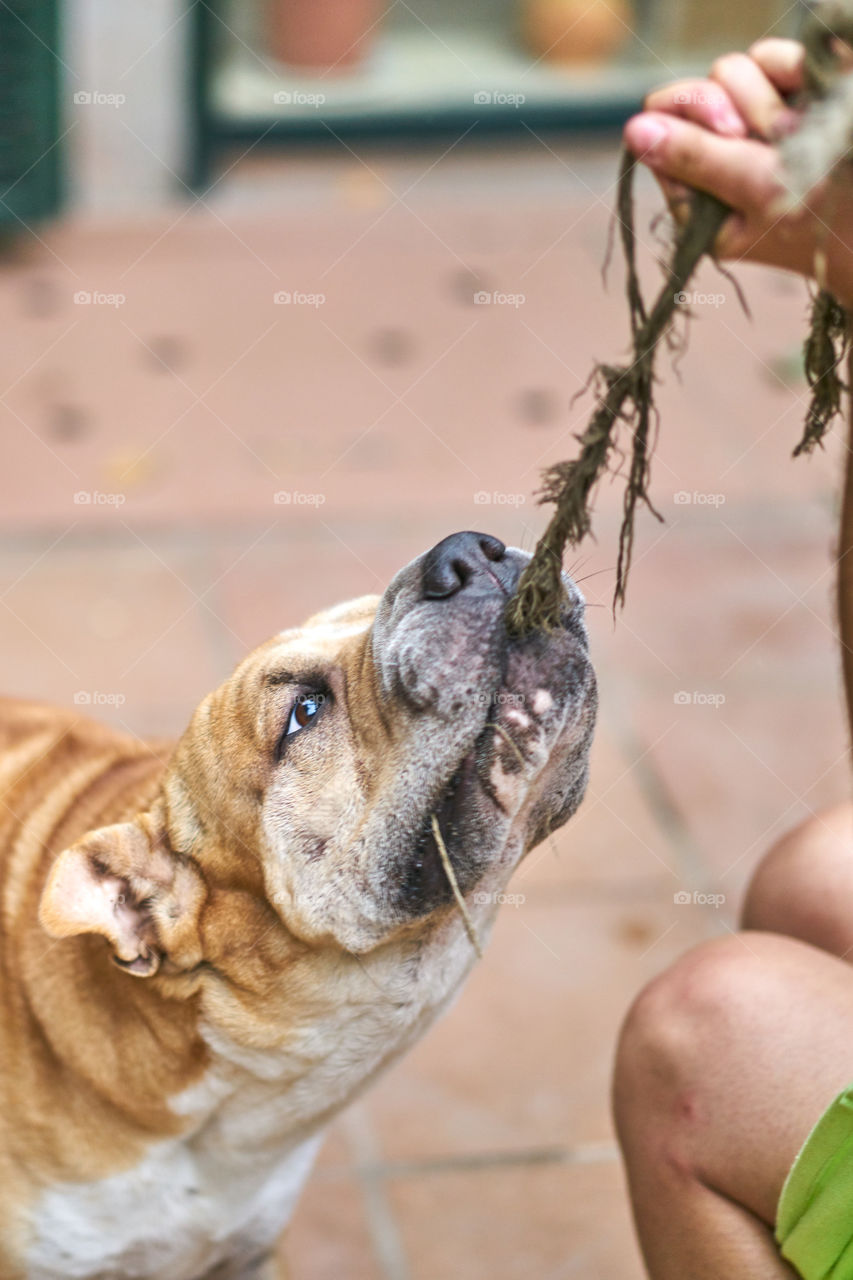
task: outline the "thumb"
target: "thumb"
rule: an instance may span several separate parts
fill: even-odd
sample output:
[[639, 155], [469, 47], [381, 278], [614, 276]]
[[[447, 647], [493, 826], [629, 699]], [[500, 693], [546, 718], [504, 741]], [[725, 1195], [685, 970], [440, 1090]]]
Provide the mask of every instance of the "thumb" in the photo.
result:
[[761, 210], [770, 216], [774, 206], [786, 193], [780, 177], [780, 165], [777, 153], [765, 143], [754, 140], [723, 137], [687, 120], [659, 112], [644, 112], [627, 122], [624, 132], [625, 146], [659, 177], [711, 193], [736, 210], [749, 213]]

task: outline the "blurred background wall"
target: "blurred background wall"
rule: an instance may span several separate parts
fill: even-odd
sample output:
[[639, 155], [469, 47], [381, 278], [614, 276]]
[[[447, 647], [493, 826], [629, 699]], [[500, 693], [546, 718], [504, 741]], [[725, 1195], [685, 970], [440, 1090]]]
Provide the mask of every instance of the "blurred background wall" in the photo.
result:
[[[208, 178], [209, 152], [230, 136], [322, 139], [325, 126], [389, 139], [407, 134], [423, 137], [463, 120], [517, 134], [528, 123], [561, 130], [613, 124], [660, 77], [700, 67], [713, 52], [746, 44], [758, 33], [796, 29], [796, 7], [770, 0], [709, 6], [660, 0], [482, 0], [461, 7], [450, 0], [384, 4], [377, 0], [295, 0], [295, 8], [285, 0], [212, 0], [211, 4], [159, 0], [122, 10], [104, 0], [14, 0], [4, 18], [8, 73], [19, 82], [40, 61], [35, 77], [43, 85], [52, 77], [57, 101], [52, 132], [67, 179], [64, 207], [95, 212], [151, 210], [180, 195], [182, 182]], [[35, 111], [31, 100], [18, 99], [18, 110]]]

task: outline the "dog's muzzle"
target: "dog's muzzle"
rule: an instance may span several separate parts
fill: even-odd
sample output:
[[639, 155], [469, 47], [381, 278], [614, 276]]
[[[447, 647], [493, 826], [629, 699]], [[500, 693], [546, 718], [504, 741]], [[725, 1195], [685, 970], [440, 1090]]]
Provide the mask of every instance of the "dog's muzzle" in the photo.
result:
[[568, 577], [564, 578], [566, 601], [559, 628], [516, 638], [508, 634], [504, 615], [530, 556], [485, 533], [467, 531], [449, 536], [399, 572], [380, 603], [373, 628], [373, 656], [392, 731], [404, 738], [407, 759], [393, 816], [401, 853], [389, 878], [397, 884], [401, 909], [410, 915], [421, 914], [448, 900], [451, 892], [435, 850], [432, 821], [435, 816], [463, 893], [510, 849], [521, 850], [568, 817], [582, 797], [595, 707], [595, 681], [589, 657], [582, 595]]

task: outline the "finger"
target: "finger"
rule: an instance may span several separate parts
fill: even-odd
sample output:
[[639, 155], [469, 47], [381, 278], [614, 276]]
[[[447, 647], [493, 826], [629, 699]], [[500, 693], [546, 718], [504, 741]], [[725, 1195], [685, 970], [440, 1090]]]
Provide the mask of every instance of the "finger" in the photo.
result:
[[769, 219], [774, 205], [784, 191], [778, 175], [778, 156], [767, 145], [754, 140], [724, 138], [694, 123], [663, 113], [642, 113], [627, 122], [624, 132], [625, 144], [636, 157], [650, 167], [655, 174], [683, 183], [689, 187], [708, 191], [736, 209], [762, 211]]
[[752, 261], [789, 270], [807, 276], [814, 275], [814, 256], [817, 240], [813, 224], [805, 222], [798, 228], [785, 219], [775, 224], [757, 226], [740, 214], [734, 214], [725, 223], [715, 245], [715, 252], [718, 257], [732, 261]]
[[741, 137], [746, 136], [748, 128], [725, 89], [719, 84], [707, 79], [687, 79], [663, 86], [647, 95], [644, 106], [646, 110], [667, 112], [693, 121], [717, 132], [730, 136]]
[[804, 80], [805, 48], [799, 41], [788, 39], [770, 37], [758, 41], [752, 45], [748, 51], [749, 57], [753, 59], [780, 93], [784, 95], [797, 92], [803, 88]]
[[791, 109], [761, 67], [748, 54], [732, 53], [717, 59], [711, 68], [711, 77], [726, 90], [732, 102], [753, 133], [769, 141], [779, 132], [790, 126]]

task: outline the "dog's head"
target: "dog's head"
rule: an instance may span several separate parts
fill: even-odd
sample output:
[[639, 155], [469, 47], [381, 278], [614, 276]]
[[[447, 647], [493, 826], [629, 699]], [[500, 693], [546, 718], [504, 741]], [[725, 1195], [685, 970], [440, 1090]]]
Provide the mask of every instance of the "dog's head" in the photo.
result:
[[118, 961], [137, 974], [151, 974], [163, 958], [179, 968], [200, 963], [207, 943], [198, 922], [206, 902], [236, 895], [283, 922], [289, 935], [309, 945], [331, 945], [360, 955], [394, 938], [430, 929], [456, 909], [435, 833], [436, 823], [461, 892], [478, 905], [482, 920], [523, 854], [575, 812], [584, 792], [597, 697], [579, 591], [566, 576], [562, 625], [554, 631], [510, 639], [504, 622], [506, 606], [529, 556], [483, 534], [461, 533], [447, 538], [399, 572], [381, 598], [367, 597], [322, 613], [254, 650], [229, 679], [202, 702], [167, 767], [160, 797], [152, 810], [133, 821], [92, 833], [58, 859], [44, 895], [41, 921], [56, 936], [95, 930], [109, 937]]

